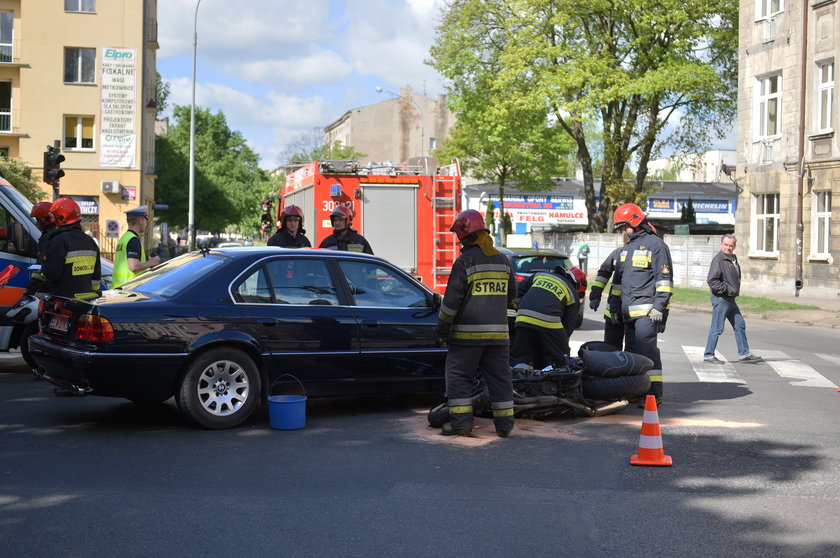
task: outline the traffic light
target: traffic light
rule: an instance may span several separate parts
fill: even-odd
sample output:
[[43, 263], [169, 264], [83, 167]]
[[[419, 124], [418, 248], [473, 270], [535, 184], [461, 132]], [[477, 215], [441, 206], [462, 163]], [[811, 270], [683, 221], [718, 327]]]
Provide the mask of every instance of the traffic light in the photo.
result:
[[60, 152], [60, 148], [51, 146], [48, 146], [47, 151], [44, 152], [43, 181], [55, 187], [59, 185], [60, 178], [64, 176], [65, 172], [59, 167], [65, 158]]

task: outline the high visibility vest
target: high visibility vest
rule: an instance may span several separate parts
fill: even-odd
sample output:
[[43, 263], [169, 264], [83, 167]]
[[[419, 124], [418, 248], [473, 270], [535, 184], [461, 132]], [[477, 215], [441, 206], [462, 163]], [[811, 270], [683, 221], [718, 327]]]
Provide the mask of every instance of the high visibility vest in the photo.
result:
[[[119, 239], [115, 254], [114, 265], [112, 280], [112, 288], [117, 288], [122, 284], [139, 275], [146, 271], [132, 272], [129, 267], [127, 260], [127, 245], [132, 238], [140, 238], [137, 234], [129, 230]], [[141, 262], [146, 260], [145, 251], [141, 241]]]

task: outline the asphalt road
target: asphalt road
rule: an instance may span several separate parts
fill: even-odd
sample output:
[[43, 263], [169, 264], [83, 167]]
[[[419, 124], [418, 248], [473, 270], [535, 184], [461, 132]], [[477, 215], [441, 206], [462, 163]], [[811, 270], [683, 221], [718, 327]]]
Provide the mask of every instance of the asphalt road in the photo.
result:
[[[707, 370], [695, 355], [705, 342], [709, 315], [675, 312], [661, 340], [666, 381], [665, 401], [659, 411], [665, 452], [673, 458], [673, 467], [632, 467], [628, 458], [637, 451], [642, 411], [634, 407], [607, 418], [518, 421], [512, 439], [499, 440], [486, 420], [478, 419], [479, 439], [445, 439], [426, 426], [424, 414], [435, 398], [413, 398], [310, 401], [304, 430], [272, 431], [265, 412], [242, 428], [218, 432], [199, 431], [180, 418], [172, 402], [151, 408], [106, 398], [55, 398], [47, 385], [26, 375], [19, 358], [0, 359], [0, 550], [3, 556], [197, 556], [201, 555], [296, 556], [633, 556], [733, 557], [840, 556], [837, 429], [840, 376], [840, 352], [835, 331], [767, 322], [747, 322], [753, 352], [769, 358], [765, 365], [725, 365], [722, 370]], [[599, 338], [599, 322], [588, 318], [573, 342]], [[733, 334], [727, 330], [719, 346], [721, 358], [736, 359]]]

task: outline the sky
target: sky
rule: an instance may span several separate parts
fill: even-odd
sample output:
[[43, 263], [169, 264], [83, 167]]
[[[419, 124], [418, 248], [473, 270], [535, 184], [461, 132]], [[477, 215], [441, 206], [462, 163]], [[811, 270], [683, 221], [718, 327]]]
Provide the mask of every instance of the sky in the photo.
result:
[[[197, 23], [196, 76], [195, 105], [224, 113], [231, 129], [239, 131], [260, 157], [260, 167], [271, 170], [280, 165], [282, 152], [302, 134], [311, 134], [313, 128], [322, 128], [341, 117], [349, 109], [390, 99], [389, 93], [377, 93], [377, 87], [398, 93], [401, 87], [412, 87], [416, 92], [433, 98], [444, 92], [444, 79], [423, 61], [428, 59], [442, 2], [438, 0], [238, 0], [232, 3], [221, 0], [199, 0]], [[171, 106], [192, 104], [192, 60], [196, 0], [162, 0], [158, 2], [158, 37], [157, 68], [163, 80], [171, 84], [166, 116], [171, 115]]]

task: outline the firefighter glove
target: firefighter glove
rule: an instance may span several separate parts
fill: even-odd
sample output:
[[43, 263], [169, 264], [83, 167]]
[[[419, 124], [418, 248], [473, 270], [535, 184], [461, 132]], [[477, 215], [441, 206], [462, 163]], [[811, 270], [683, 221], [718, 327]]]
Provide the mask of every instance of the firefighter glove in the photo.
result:
[[658, 324], [658, 323], [662, 322], [663, 318], [663, 313], [660, 311], [656, 309], [651, 309], [649, 316], [650, 320], [653, 322]]
[[621, 315], [620, 311], [613, 311], [605, 314], [605, 318], [614, 326], [619, 326], [621, 323]]
[[600, 304], [600, 298], [594, 298], [590, 297], [590, 300], [589, 305], [592, 311], [597, 311]]

